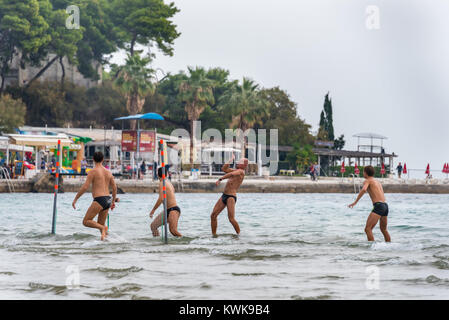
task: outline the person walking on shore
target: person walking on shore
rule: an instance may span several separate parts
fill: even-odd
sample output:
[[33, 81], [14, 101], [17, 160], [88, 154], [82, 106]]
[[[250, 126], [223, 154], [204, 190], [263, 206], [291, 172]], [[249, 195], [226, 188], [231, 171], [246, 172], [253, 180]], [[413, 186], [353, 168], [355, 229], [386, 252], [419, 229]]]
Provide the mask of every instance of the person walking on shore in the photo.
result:
[[217, 186], [224, 180], [228, 179], [222, 195], [216, 203], [211, 216], [211, 223], [212, 235], [216, 238], [218, 220], [217, 219], [219, 214], [227, 207], [228, 217], [238, 236], [240, 233], [240, 229], [239, 225], [235, 219], [235, 206], [237, 199], [237, 192], [243, 181], [245, 176], [245, 170], [248, 165], [248, 159], [242, 158], [238, 163], [236, 169], [229, 169], [230, 163], [234, 162], [235, 156], [233, 153], [231, 160], [222, 166], [222, 171], [227, 173], [216, 181]]
[[390, 236], [387, 230], [387, 218], [389, 211], [388, 205], [386, 202], [384, 192], [381, 183], [374, 179], [374, 174], [375, 172], [373, 166], [368, 166], [364, 168], [364, 172], [363, 174], [365, 179], [363, 187], [359, 194], [357, 198], [353, 203], [349, 205], [349, 208], [353, 208], [367, 191], [373, 203], [373, 207], [372, 211], [369, 216], [366, 223], [365, 232], [369, 241], [374, 241], [374, 237], [372, 231], [380, 219], [380, 228], [386, 242], [391, 242]]
[[398, 173], [398, 178], [401, 179], [401, 176], [403, 171], [403, 167], [401, 163], [400, 161], [396, 169]]
[[81, 175], [85, 175], [86, 174], [87, 166], [88, 165], [86, 159], [87, 158], [83, 158], [83, 160], [81, 162]]
[[[117, 188], [112, 173], [103, 166], [104, 155], [100, 152], [96, 152], [93, 157], [95, 165], [94, 169], [90, 170], [84, 183], [77, 194], [72, 204], [72, 208], [76, 209], [76, 203], [81, 196], [89, 189], [90, 185], [92, 185], [92, 195], [94, 199], [83, 220], [83, 225], [86, 227], [99, 229], [101, 233], [101, 240], [105, 239], [109, 228], [105, 225], [109, 210], [109, 209], [113, 210], [115, 206], [117, 192]], [[109, 190], [110, 186], [112, 189], [112, 199]], [[98, 215], [97, 222], [93, 219]]]

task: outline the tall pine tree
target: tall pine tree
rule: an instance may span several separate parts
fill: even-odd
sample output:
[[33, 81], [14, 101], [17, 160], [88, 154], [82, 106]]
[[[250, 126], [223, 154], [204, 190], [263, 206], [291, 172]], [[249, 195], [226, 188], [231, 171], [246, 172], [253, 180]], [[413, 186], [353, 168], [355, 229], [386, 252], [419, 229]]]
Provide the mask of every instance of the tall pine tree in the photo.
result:
[[333, 120], [333, 115], [332, 102], [330, 98], [329, 97], [329, 92], [328, 92], [325, 97], [324, 105], [325, 119], [325, 130], [327, 134], [329, 140], [332, 141], [335, 139], [334, 133]]

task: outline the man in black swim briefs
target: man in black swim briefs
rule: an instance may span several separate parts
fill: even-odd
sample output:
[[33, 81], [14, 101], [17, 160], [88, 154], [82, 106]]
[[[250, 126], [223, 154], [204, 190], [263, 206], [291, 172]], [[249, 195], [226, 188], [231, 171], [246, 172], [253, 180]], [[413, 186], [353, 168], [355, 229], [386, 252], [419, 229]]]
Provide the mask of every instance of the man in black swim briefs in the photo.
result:
[[[76, 209], [76, 203], [81, 196], [89, 189], [90, 185], [92, 185], [92, 195], [94, 199], [83, 220], [83, 225], [87, 227], [99, 229], [101, 233], [101, 241], [106, 238], [108, 229], [105, 225], [108, 214], [110, 209], [113, 210], [118, 199], [116, 198], [117, 190], [113, 175], [102, 165], [104, 156], [101, 152], [96, 152], [94, 155], [95, 168], [89, 171], [85, 182], [77, 194], [72, 204], [73, 208]], [[112, 191], [112, 197], [111, 199], [109, 188], [111, 187]], [[98, 215], [97, 222], [93, 219]]]
[[[171, 234], [177, 237], [182, 237], [178, 230], [178, 222], [181, 214], [181, 210], [177, 204], [175, 196], [175, 190], [173, 186], [170, 181], [166, 178], [166, 186], [167, 208], [167, 221], [169, 226], [169, 230]], [[158, 168], [158, 176], [160, 180], [159, 187], [159, 196], [153, 208], [150, 213], [150, 218], [153, 218], [154, 214], [157, 209], [163, 202], [163, 181], [162, 183], [163, 175], [162, 168]], [[154, 237], [159, 236], [158, 228], [162, 226], [163, 218], [163, 211], [155, 218], [151, 224], [151, 229]]]
[[226, 208], [228, 212], [228, 218], [235, 230], [237, 234], [240, 234], [240, 228], [238, 223], [235, 218], [235, 205], [237, 201], [236, 194], [244, 179], [245, 175], [245, 169], [247, 168], [248, 162], [247, 158], [243, 158], [238, 162], [236, 170], [229, 168], [230, 164], [234, 161], [235, 157], [233, 153], [231, 160], [222, 166], [222, 170], [226, 173], [224, 176], [217, 180], [216, 184], [217, 186], [224, 180], [229, 179], [224, 189], [224, 192], [220, 199], [216, 203], [211, 216], [211, 222], [212, 236], [216, 236], [218, 220], [217, 219], [219, 214]]
[[386, 242], [392, 242], [388, 231], [387, 230], [388, 218], [387, 218], [389, 211], [388, 205], [385, 200], [385, 195], [381, 183], [374, 178], [374, 168], [371, 166], [366, 166], [363, 173], [365, 179], [363, 187], [358, 196], [355, 202], [349, 205], [350, 208], [353, 208], [363, 196], [367, 192], [368, 192], [373, 203], [373, 208], [367, 220], [365, 228], [365, 232], [369, 241], [374, 241], [374, 237], [372, 231], [376, 225], [379, 220], [380, 222], [380, 229], [383, 235]]

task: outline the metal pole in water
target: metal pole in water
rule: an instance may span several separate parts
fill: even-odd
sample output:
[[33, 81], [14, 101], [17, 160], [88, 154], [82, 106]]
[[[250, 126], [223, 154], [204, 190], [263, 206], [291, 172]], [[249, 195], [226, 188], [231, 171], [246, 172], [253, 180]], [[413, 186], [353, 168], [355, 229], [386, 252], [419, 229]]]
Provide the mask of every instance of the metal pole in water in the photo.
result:
[[162, 222], [164, 226], [164, 234], [163, 236], [165, 244], [169, 243], [168, 242], [168, 238], [167, 221], [168, 217], [167, 216], [167, 208], [166, 187], [166, 180], [165, 182], [166, 176], [166, 169], [164, 159], [163, 139], [162, 141], [162, 138], [159, 142], [159, 147], [161, 158], [162, 173], [163, 191], [163, 202], [164, 210]]
[[53, 213], [52, 226], [52, 234], [55, 234], [56, 230], [56, 226], [57, 206], [57, 198], [59, 186], [60, 163], [61, 144], [61, 140], [58, 140], [58, 147], [57, 154], [56, 169], [55, 178], [54, 197]]

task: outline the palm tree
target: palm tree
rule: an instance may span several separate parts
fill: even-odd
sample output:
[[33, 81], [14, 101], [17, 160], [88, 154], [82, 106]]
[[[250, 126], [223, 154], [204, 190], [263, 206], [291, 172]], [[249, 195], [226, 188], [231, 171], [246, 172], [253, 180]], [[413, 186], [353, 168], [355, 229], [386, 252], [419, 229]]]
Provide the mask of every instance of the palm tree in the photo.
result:
[[[237, 84], [220, 98], [220, 105], [222, 112], [231, 114], [232, 119], [231, 123], [231, 127], [235, 129], [241, 129], [242, 133], [251, 128], [255, 125], [262, 122], [262, 118], [268, 115], [269, 103], [261, 96], [259, 85], [252, 80], [244, 77], [241, 85]], [[245, 157], [245, 142], [242, 145], [242, 157]]]
[[[142, 110], [145, 103], [145, 99], [148, 94], [153, 94], [155, 90], [155, 84], [151, 82], [155, 74], [155, 70], [147, 67], [151, 60], [151, 58], [141, 58], [138, 53], [134, 53], [134, 55], [128, 55], [125, 66], [116, 67], [116, 65], [112, 66], [112, 71], [116, 76], [115, 83], [124, 94], [127, 100], [126, 107], [130, 115], [139, 114]], [[131, 129], [136, 130], [136, 122], [134, 119], [131, 123]]]
[[185, 108], [190, 124], [190, 160], [191, 168], [193, 168], [194, 138], [194, 121], [198, 120], [201, 114], [207, 106], [214, 103], [214, 97], [213, 93], [214, 81], [208, 78], [206, 69], [199, 67], [193, 68], [188, 66], [189, 75], [185, 80], [181, 80], [179, 86], [179, 99], [185, 103]]

